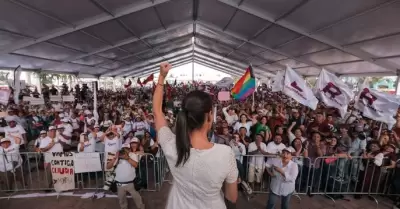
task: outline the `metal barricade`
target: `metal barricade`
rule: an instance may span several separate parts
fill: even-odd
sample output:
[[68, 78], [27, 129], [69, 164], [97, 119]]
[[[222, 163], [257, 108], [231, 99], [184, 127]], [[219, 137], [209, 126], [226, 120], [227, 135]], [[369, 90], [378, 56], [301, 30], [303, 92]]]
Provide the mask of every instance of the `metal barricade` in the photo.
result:
[[[0, 193], [4, 192], [10, 195], [12, 195], [18, 192], [37, 191], [53, 191], [52, 179], [50, 166], [45, 166], [45, 161], [42, 153], [28, 152], [13, 155], [0, 153]], [[165, 178], [167, 165], [165, 156], [161, 150], [155, 155], [144, 153], [140, 155], [139, 165], [136, 169], [137, 176], [143, 180], [145, 188], [140, 191], [151, 191], [149, 192], [159, 191]], [[103, 171], [83, 173], [75, 173], [75, 190], [94, 190], [99, 191], [103, 189], [103, 186], [106, 179], [105, 162], [106, 162], [105, 153], [100, 153], [100, 163]]]
[[[272, 178], [269, 174], [265, 169], [270, 169], [271, 164], [276, 164], [275, 160], [281, 160], [281, 158], [277, 156], [253, 155], [244, 155], [241, 162], [237, 158], [239, 173], [244, 172], [240, 176], [242, 180], [247, 181], [249, 185], [252, 189], [255, 194], [269, 193]], [[305, 163], [309, 161], [309, 158], [301, 157], [293, 157], [293, 161], [298, 167], [298, 174], [296, 179], [294, 183], [295, 187], [294, 196], [300, 200], [302, 199], [298, 196], [306, 193], [309, 178], [307, 175], [309, 172], [308, 168], [304, 167]], [[243, 167], [244, 171], [239, 171], [242, 169], [239, 167]]]

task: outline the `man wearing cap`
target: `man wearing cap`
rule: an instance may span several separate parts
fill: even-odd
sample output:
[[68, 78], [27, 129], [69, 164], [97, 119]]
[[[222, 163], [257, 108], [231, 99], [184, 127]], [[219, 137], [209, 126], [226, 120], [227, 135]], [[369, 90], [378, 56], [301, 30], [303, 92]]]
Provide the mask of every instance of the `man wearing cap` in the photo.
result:
[[34, 139], [35, 138], [39, 136], [40, 131], [44, 129], [44, 123], [43, 119], [39, 116], [37, 114], [36, 110], [32, 109], [30, 111], [30, 116], [28, 118], [28, 124], [30, 125], [31, 133]]
[[21, 171], [22, 159], [19, 152], [19, 147], [21, 142], [21, 138], [15, 137], [13, 139], [14, 143], [12, 144], [10, 138], [1, 138], [0, 141], [0, 182], [2, 181], [7, 188], [5, 190], [13, 190], [14, 184], [15, 186], [17, 181], [22, 183], [22, 173]]
[[47, 181], [49, 188], [52, 188], [52, 180], [50, 164], [50, 157], [49, 155], [54, 152], [63, 152], [63, 148], [61, 144], [60, 144], [56, 135], [56, 130], [58, 129], [54, 126], [50, 126], [48, 132], [47, 137], [44, 138], [40, 140], [40, 143], [37, 149], [37, 153], [38, 152], [44, 153], [44, 157], [45, 161], [44, 165], [46, 173], [47, 179]]
[[128, 133], [132, 131], [133, 124], [131, 120], [131, 117], [128, 115], [123, 118], [124, 125], [122, 129], [123, 133], [123, 137], [126, 137]]
[[144, 114], [136, 117], [136, 121], [137, 122], [133, 123], [133, 131], [135, 132], [135, 136], [140, 136], [140, 137], [144, 136], [145, 131], [148, 131], [149, 129], [149, 125], [145, 120]]
[[266, 169], [269, 174], [272, 178], [271, 179], [270, 188], [270, 192], [267, 204], [267, 209], [271, 209], [275, 208], [276, 203], [281, 197], [281, 208], [285, 209], [289, 209], [290, 199], [295, 190], [295, 185], [296, 179], [298, 175], [298, 167], [296, 163], [292, 161], [292, 153], [295, 150], [285, 147], [280, 155], [280, 160], [277, 160], [270, 164], [270, 168]]
[[136, 190], [133, 182], [136, 177], [136, 170], [135, 170], [138, 166], [138, 155], [132, 152], [131, 153], [130, 144], [123, 144], [120, 152], [117, 153], [114, 159], [107, 163], [107, 169], [110, 169], [115, 166], [115, 180], [117, 185], [119, 204], [121, 209], [128, 209], [128, 204], [126, 195], [127, 191], [132, 197], [137, 209], [145, 209], [145, 205], [143, 204], [142, 199], [140, 195]]
[[39, 136], [35, 141], [34, 146], [35, 144], [35, 151], [40, 151], [37, 149], [39, 149], [41, 142], [41, 140], [47, 137], [47, 131], [43, 130], [39, 132], [41, 133], [40, 134]]
[[104, 134], [101, 130], [100, 132], [100, 128], [98, 124], [95, 124], [94, 127], [93, 131], [92, 129], [88, 136], [90, 142], [92, 139], [95, 143], [95, 151], [98, 152], [104, 152], [105, 147], [104, 144], [100, 139]]
[[84, 120], [85, 126], [85, 130], [87, 130], [87, 128], [90, 128], [97, 123], [97, 121], [93, 116], [92, 112], [88, 110], [85, 110], [84, 113], [86, 116]]
[[71, 146], [71, 136], [72, 136], [70, 132], [66, 131], [64, 125], [58, 125], [57, 127], [56, 136], [59, 142], [63, 147], [63, 150], [66, 152], [70, 150]]
[[20, 148], [23, 149], [25, 148], [26, 137], [26, 133], [25, 129], [23, 129], [21, 125], [17, 124], [17, 118], [14, 116], [9, 116], [5, 117], [5, 119], [8, 124], [8, 126], [4, 128], [5, 133], [5, 137], [10, 139], [12, 144], [16, 143], [12, 140], [16, 137], [21, 139]]

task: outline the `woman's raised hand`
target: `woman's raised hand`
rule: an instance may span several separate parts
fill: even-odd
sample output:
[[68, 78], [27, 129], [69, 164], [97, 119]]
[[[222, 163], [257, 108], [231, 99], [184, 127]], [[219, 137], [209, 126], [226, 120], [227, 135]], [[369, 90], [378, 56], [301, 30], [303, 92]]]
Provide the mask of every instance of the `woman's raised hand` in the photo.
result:
[[160, 64], [160, 75], [164, 76], [165, 77], [166, 77], [169, 71], [172, 67], [172, 65], [171, 64], [167, 62], [164, 62]]

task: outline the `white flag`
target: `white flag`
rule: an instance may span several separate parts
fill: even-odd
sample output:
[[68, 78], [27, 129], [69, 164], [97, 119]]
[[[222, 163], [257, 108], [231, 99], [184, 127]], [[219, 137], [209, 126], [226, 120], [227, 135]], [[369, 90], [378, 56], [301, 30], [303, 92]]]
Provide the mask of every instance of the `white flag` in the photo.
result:
[[283, 85], [284, 79], [284, 71], [278, 71], [276, 75], [272, 78], [271, 87], [271, 91], [274, 92], [278, 92], [283, 91], [283, 89], [284, 83]]
[[14, 100], [15, 104], [19, 105], [19, 95], [21, 91], [21, 82], [20, 84], [21, 68], [22, 70], [21, 66], [18, 66], [14, 71], [14, 86], [13, 84], [14, 92]]
[[222, 88], [229, 88], [234, 82], [234, 80], [230, 77], [225, 77], [223, 78], [215, 84], [217, 87]]
[[370, 118], [374, 120], [382, 122], [387, 123], [389, 128], [392, 128], [396, 121], [393, 116], [396, 115], [398, 109], [400, 104], [400, 101], [393, 95], [377, 91], [367, 87], [363, 87], [360, 91], [355, 101], [355, 108], [359, 110], [363, 113], [363, 116]]
[[315, 92], [317, 97], [329, 107], [333, 107], [338, 109], [342, 118], [344, 117], [347, 111], [348, 105], [353, 98], [354, 98], [354, 94], [350, 88], [342, 81], [335, 75], [323, 69], [320, 74], [317, 82], [315, 88]]
[[308, 86], [303, 78], [297, 74], [294, 70], [289, 67], [287, 67], [285, 74], [283, 93], [300, 103], [311, 108], [311, 109], [315, 110], [318, 103], [317, 99], [314, 95], [312, 91]]

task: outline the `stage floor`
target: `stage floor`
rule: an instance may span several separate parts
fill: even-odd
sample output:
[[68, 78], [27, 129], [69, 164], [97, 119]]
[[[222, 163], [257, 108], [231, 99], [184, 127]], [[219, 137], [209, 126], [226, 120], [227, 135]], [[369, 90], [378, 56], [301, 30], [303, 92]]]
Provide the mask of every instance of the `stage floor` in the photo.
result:
[[[62, 196], [58, 198], [54, 197], [21, 198], [16, 199], [14, 198], [9, 200], [5, 199], [0, 199], [0, 209], [18, 209], [22, 208], [35, 209], [59, 208], [66, 209], [102, 209], [119, 208], [118, 202], [118, 198], [104, 198], [92, 200], [90, 199], [82, 199], [79, 197], [74, 197]], [[355, 209], [376, 209], [377, 205], [374, 201], [365, 196], [360, 200], [355, 200], [350, 196], [346, 196], [347, 200], [337, 200], [335, 205], [333, 201], [325, 197], [318, 195], [311, 197], [300, 195], [301, 200], [295, 197], [292, 198], [291, 203], [291, 208], [312, 209], [321, 209], [334, 208]], [[164, 183], [162, 190], [158, 192], [141, 192], [147, 209], [164, 209], [166, 204], [169, 190], [171, 186], [169, 183]], [[238, 209], [264, 209], [266, 206], [267, 194], [258, 194], [248, 202], [241, 194], [238, 203]], [[379, 200], [378, 209], [391, 209], [392, 207], [391, 201], [385, 198], [379, 197], [375, 197]], [[129, 208], [135, 208], [135, 207], [131, 199], [129, 201]]]

